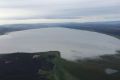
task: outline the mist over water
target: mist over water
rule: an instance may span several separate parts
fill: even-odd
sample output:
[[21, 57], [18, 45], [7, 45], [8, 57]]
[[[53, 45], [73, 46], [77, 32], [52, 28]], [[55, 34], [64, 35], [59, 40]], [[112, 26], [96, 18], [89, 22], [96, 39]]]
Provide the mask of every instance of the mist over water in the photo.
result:
[[120, 50], [120, 40], [108, 35], [103, 34], [95, 32], [86, 31], [82, 30], [78, 30], [65, 28], [61, 28], [57, 27], [58, 28], [48, 28], [36, 29], [21, 31], [13, 32], [6, 35], [4, 35], [0, 36], [0, 53], [4, 53], [19, 52], [34, 52], [51, 51], [59, 51], [61, 52], [61, 56], [66, 59], [70, 60], [74, 60], [80, 58], [92, 57], [107, 54], [115, 54], [116, 52], [116, 50]]

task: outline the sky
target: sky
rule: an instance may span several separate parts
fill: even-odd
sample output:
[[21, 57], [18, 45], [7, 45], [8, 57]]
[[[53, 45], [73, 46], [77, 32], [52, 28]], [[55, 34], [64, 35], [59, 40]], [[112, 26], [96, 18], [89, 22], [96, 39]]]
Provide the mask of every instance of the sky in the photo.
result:
[[0, 0], [0, 24], [25, 23], [44, 23], [61, 22], [79, 22], [96, 21], [103, 21], [116, 20], [120, 20], [120, 0]]

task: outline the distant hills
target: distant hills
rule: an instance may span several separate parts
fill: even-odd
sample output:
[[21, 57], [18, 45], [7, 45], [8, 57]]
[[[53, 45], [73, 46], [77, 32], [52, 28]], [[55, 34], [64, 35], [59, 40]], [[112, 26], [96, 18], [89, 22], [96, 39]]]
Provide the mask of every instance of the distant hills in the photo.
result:
[[117, 36], [120, 36], [120, 21], [110, 21], [108, 22], [95, 22], [81, 23], [48, 23], [34, 24], [20, 24], [6, 25], [1, 25], [0, 28], [0, 34], [3, 34], [14, 31], [18, 31], [30, 29], [35, 29], [49, 27], [62, 27], [76, 29], [86, 30], [98, 32], [111, 35], [119, 37]]

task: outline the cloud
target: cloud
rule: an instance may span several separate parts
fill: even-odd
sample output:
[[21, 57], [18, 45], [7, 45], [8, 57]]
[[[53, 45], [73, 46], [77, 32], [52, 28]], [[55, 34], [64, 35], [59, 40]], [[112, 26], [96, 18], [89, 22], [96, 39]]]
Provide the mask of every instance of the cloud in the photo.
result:
[[120, 4], [120, 0], [43, 0], [45, 1], [41, 0], [0, 0], [0, 19], [17, 19], [15, 20], [22, 19], [73, 19], [77, 18], [81, 16], [98, 16], [113, 15], [120, 14], [120, 8], [119, 10]]

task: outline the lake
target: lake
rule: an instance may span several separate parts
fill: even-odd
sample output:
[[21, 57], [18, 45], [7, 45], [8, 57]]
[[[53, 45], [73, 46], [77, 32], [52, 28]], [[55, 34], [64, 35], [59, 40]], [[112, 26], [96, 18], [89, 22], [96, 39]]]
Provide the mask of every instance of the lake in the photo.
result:
[[71, 29], [67, 28], [54, 27], [50, 28], [47, 28], [35, 29], [20, 31], [12, 32], [8, 34], [0, 36], [0, 53], [4, 53], [21, 52], [35, 52], [52, 51], [59, 51], [61, 52], [61, 56], [66, 59], [71, 60], [75, 60], [79, 58], [85, 58], [89, 57], [90, 58], [106, 54], [115, 54], [117, 50], [120, 50], [120, 40], [111, 36], [108, 35], [95, 32], [86, 31], [82, 30]]

